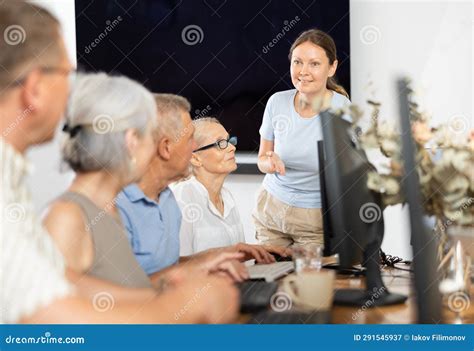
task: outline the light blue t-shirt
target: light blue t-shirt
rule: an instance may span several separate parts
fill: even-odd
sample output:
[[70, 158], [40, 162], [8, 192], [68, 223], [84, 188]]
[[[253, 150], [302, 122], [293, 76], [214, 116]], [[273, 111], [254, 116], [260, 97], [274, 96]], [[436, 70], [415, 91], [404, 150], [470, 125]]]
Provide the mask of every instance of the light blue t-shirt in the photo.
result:
[[136, 258], [140, 265], [147, 274], [151, 274], [161, 270], [178, 262], [180, 249], [179, 242], [179, 237], [182, 215], [178, 204], [171, 190], [167, 187], [160, 193], [158, 202], [147, 197], [139, 187], [135, 184], [131, 184], [125, 188], [117, 197], [117, 206], [123, 222], [126, 228], [129, 240]]
[[[317, 141], [322, 140], [322, 129], [321, 120], [319, 115], [307, 118], [302, 117], [295, 111], [294, 100], [297, 90], [293, 89], [285, 91], [278, 92], [271, 96], [267, 103], [261, 127], [259, 131], [262, 138], [274, 142], [274, 150], [285, 164], [286, 172], [284, 176], [275, 173], [266, 175], [263, 182], [263, 187], [272, 195], [281, 201], [294, 207], [307, 208], [321, 208], [321, 199], [319, 179], [319, 169]], [[349, 99], [334, 91], [331, 102], [331, 109], [337, 109], [349, 104]]]

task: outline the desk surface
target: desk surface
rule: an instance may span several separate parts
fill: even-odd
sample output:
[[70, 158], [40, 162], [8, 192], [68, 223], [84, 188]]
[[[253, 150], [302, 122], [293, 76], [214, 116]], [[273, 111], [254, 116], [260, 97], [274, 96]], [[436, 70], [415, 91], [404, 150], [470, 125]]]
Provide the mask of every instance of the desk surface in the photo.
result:
[[[374, 307], [363, 309], [359, 307], [333, 306], [332, 311], [332, 323], [339, 324], [407, 324], [416, 323], [416, 303], [413, 291], [411, 287], [412, 281], [410, 272], [391, 268], [386, 268], [382, 272], [384, 282], [390, 292], [399, 293], [408, 296], [407, 301], [403, 304], [381, 307]], [[364, 287], [364, 278], [342, 276], [338, 275], [336, 279], [335, 288], [340, 289], [349, 288], [356, 289]], [[474, 324], [474, 303], [469, 300], [469, 307], [460, 313], [463, 324]], [[447, 303], [443, 302], [443, 323], [450, 324], [457, 323], [456, 314], [449, 309]], [[244, 323], [249, 319], [249, 315], [240, 315], [239, 322]], [[471, 286], [471, 296], [474, 296], [474, 286]]]

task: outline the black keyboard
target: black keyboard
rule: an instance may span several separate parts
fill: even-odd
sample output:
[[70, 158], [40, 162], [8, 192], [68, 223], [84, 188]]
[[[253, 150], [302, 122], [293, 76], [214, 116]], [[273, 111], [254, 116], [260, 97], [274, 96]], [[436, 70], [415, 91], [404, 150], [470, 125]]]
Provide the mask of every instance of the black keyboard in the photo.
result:
[[274, 295], [278, 287], [278, 283], [274, 282], [254, 281], [247, 281], [237, 285], [240, 291], [241, 313], [249, 313], [264, 309], [266, 309], [270, 304], [271, 297]]
[[268, 311], [263, 311], [253, 316], [246, 324], [329, 324], [331, 321], [331, 314], [329, 311], [301, 312], [291, 312], [293, 311], [278, 312], [267, 310]]
[[277, 262], [292, 261], [292, 256], [287, 256], [285, 257], [275, 253], [272, 253], [273, 256], [276, 261]]

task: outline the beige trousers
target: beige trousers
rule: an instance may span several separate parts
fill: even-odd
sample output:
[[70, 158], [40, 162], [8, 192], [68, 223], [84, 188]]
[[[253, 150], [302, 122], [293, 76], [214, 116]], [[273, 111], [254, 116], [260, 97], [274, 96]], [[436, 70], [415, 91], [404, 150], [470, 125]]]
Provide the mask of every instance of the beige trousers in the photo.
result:
[[256, 230], [256, 238], [261, 244], [287, 246], [294, 244], [303, 244], [313, 243], [323, 245], [324, 241], [323, 234], [323, 226], [321, 209], [313, 208], [309, 209], [305, 208], [294, 207], [279, 200], [270, 194], [262, 187], [259, 191], [257, 197], [257, 205], [252, 215]]

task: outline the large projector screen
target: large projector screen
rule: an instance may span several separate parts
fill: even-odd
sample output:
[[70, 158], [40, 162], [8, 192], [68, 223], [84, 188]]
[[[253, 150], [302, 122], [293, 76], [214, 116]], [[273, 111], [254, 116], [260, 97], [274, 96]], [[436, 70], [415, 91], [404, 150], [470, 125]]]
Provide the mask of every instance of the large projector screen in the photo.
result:
[[238, 151], [258, 151], [259, 137], [258, 131], [267, 99], [275, 92], [293, 88], [289, 75], [288, 52], [292, 42], [303, 31], [314, 27], [327, 31], [334, 39], [338, 48], [339, 67], [336, 78], [350, 92], [349, 31], [349, 1], [309, 0], [277, 1], [245, 1], [139, 0], [94, 1], [77, 0], [76, 6], [77, 57], [79, 68], [91, 71], [103, 71], [124, 74], [141, 82], [154, 92], [163, 92], [183, 95], [192, 102], [192, 117], [208, 115], [218, 117], [231, 134], [239, 137]]

